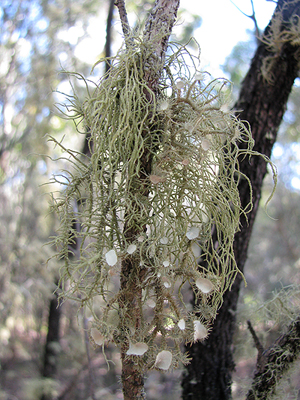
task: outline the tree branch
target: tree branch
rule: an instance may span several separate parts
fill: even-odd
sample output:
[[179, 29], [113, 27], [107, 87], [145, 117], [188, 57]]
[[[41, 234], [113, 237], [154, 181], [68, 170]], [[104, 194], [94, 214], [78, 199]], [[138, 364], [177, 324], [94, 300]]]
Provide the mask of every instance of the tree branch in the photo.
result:
[[145, 25], [144, 36], [145, 42], [150, 43], [152, 49], [156, 56], [163, 60], [166, 52], [169, 37], [176, 19], [180, 1], [178, 0], [156, 0], [153, 8], [149, 16]]
[[254, 23], [255, 27], [255, 35], [257, 39], [257, 41], [260, 37], [260, 32], [256, 18], [255, 13], [254, 5], [253, 0], [249, 0], [251, 1], [252, 13], [253, 14], [249, 15], [244, 12], [231, 0], [230, 1], [242, 14], [248, 18], [252, 19]]
[[260, 342], [260, 341], [254, 330], [250, 320], [247, 321], [248, 328], [253, 338], [255, 346], [258, 352], [256, 366], [257, 370], [261, 370], [264, 365], [264, 359], [263, 355], [264, 351], [264, 348]]
[[253, 381], [252, 386], [247, 395], [246, 400], [267, 399], [267, 396], [274, 393], [278, 382], [288, 370], [296, 360], [300, 353], [300, 317], [299, 317], [289, 325], [288, 331], [277, 339], [272, 346], [267, 349], [262, 355], [263, 363], [263, 368], [261, 362], [261, 369], [256, 371]]
[[[145, 99], [150, 103], [153, 102], [155, 96], [158, 91], [158, 85], [162, 70], [169, 37], [177, 15], [177, 10], [179, 6], [179, 0], [156, 0], [153, 8], [147, 20], [145, 27], [143, 41], [143, 72], [144, 78], [148, 86], [152, 91], [144, 90]], [[141, 319], [141, 311], [140, 307], [142, 295], [142, 287], [141, 283], [145, 278], [145, 269], [141, 269], [136, 261], [128, 258], [122, 261], [121, 267], [120, 286], [123, 293], [119, 301], [119, 305], [120, 309], [129, 310], [134, 317], [134, 325], [136, 329], [140, 329]], [[134, 362], [127, 354], [129, 344], [127, 339], [121, 343], [122, 378], [124, 400], [145, 400], [143, 372], [139, 370]], [[145, 179], [151, 172], [153, 154], [150, 149], [145, 146], [141, 149], [139, 162], [140, 164], [137, 180], [138, 189], [140, 198], [146, 199], [149, 195], [149, 189], [147, 181]], [[128, 50], [128, 41], [133, 39], [130, 34], [124, 1], [116, 0], [116, 4], [119, 10], [126, 45]], [[126, 221], [126, 210], [125, 214], [124, 233], [127, 243], [131, 243], [134, 239], [145, 226], [133, 225], [129, 218]], [[142, 134], [146, 141], [150, 131], [145, 128]], [[140, 200], [132, 207], [139, 210], [143, 201]], [[137, 214], [143, 214], [138, 211]]]
[[144, 42], [148, 44], [150, 52], [149, 51], [150, 56], [145, 61], [144, 72], [145, 70], [145, 78], [150, 88], [156, 93], [156, 87], [162, 71], [169, 38], [177, 16], [180, 0], [156, 0], [153, 8], [146, 22], [143, 36]]
[[115, 3], [118, 9], [122, 27], [122, 28], [126, 45], [130, 35], [131, 32], [129, 24], [126, 10], [125, 5], [125, 1], [123, 0], [116, 0]]

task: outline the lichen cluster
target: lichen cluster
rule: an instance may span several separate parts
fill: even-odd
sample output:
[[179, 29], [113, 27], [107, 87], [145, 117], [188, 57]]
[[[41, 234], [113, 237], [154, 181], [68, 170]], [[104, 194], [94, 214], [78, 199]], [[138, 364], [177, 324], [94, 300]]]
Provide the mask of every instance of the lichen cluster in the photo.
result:
[[[272, 71], [278, 60], [282, 55], [282, 49], [284, 45], [289, 44], [296, 47], [300, 47], [300, 20], [299, 16], [295, 14], [287, 21], [283, 18], [287, 8], [297, 4], [297, 0], [296, 1], [285, 4], [279, 9], [277, 9], [271, 21], [270, 25], [261, 40], [265, 45], [270, 54], [269, 56], [264, 57], [261, 69], [262, 77], [268, 82], [272, 84], [274, 81]], [[300, 50], [294, 51], [294, 56], [298, 62], [300, 68]]]
[[[131, 47], [120, 51], [112, 61], [112, 69], [92, 91], [88, 88], [86, 101], [80, 103], [76, 95], [69, 106], [74, 120], [91, 134], [90, 144], [92, 156], [83, 162], [79, 153], [67, 149], [74, 167], [67, 177], [68, 184], [61, 198], [56, 198], [54, 206], [61, 219], [59, 234], [54, 240], [64, 264], [61, 269], [62, 297], [76, 299], [91, 310], [93, 321], [90, 333], [93, 344], [101, 345], [113, 340], [118, 346], [125, 341], [128, 345], [127, 357], [133, 357], [141, 368], [156, 367], [163, 370], [188, 360], [180, 351], [180, 343], [206, 339], [211, 321], [215, 318], [225, 290], [229, 289], [239, 271], [234, 260], [233, 247], [234, 236], [239, 227], [240, 214], [250, 210], [251, 204], [245, 210], [241, 209], [238, 188], [239, 179], [248, 179], [239, 172], [239, 160], [251, 153], [253, 143], [247, 127], [226, 110], [226, 81], [214, 80], [205, 85], [206, 75], [196, 70], [196, 59], [191, 56], [185, 47], [170, 49], [159, 84], [154, 93], [144, 79], [143, 63], [145, 59], [146, 46], [136, 41]], [[130, 261], [131, 268], [127, 280], [136, 282], [134, 286], [128, 284], [129, 291], [136, 287], [137, 293], [126, 293], [126, 285], [120, 288], [123, 266]], [[186, 295], [189, 286], [197, 297], [197, 308], [192, 310]], [[129, 309], [122, 300], [127, 297], [135, 298], [135, 309]], [[80, 254], [71, 254], [70, 247], [75, 240], [80, 244]], [[74, 229], [74, 219], [80, 222], [81, 230]], [[242, 151], [236, 143], [241, 141], [245, 143]], [[78, 206], [78, 212], [74, 213], [74, 201]], [[218, 240], [213, 243], [212, 232]]]

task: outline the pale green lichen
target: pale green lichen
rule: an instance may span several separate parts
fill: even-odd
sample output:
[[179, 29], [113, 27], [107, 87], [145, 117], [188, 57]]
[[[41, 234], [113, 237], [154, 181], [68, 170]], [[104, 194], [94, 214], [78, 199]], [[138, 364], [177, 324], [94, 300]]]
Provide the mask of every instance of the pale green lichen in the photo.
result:
[[[72, 156], [73, 172], [67, 174], [68, 185], [60, 198], [56, 199], [54, 207], [61, 219], [59, 234], [54, 240], [64, 264], [61, 269], [62, 297], [76, 299], [89, 308], [94, 319], [93, 327], [98, 329], [101, 342], [113, 341], [119, 346], [124, 340], [128, 343], [144, 343], [148, 350], [141, 356], [133, 356], [141, 369], [154, 367], [157, 354], [164, 350], [172, 352], [172, 367], [189, 359], [179, 351], [182, 341], [191, 342], [204, 337], [222, 302], [224, 292], [230, 288], [238, 272], [233, 253], [234, 236], [239, 228], [240, 215], [251, 210], [251, 203], [243, 210], [240, 203], [238, 184], [240, 178], [249, 180], [239, 172], [239, 159], [252, 154], [253, 141], [247, 127], [232, 114], [223, 110], [227, 100], [223, 90], [228, 82], [224, 80], [212, 80], [207, 86], [194, 64], [198, 60], [190, 55], [185, 47], [175, 47], [167, 59], [157, 92], [152, 92], [143, 77], [144, 46], [136, 40], [135, 44], [120, 52], [112, 60], [112, 67], [108, 75], [104, 76], [93, 92], [88, 88], [86, 100], [81, 104], [75, 96], [70, 105], [72, 117], [90, 132], [91, 157], [83, 162], [77, 152], [63, 148]], [[138, 285], [142, 295], [136, 298], [139, 316], [119, 304], [126, 294], [118, 288], [121, 266], [129, 258], [134, 266], [128, 280], [143, 276]], [[197, 309], [190, 310], [182, 291], [183, 285], [190, 285], [197, 298]], [[80, 256], [70, 256], [70, 242], [75, 239], [80, 243]], [[81, 230], [73, 228], [74, 218], [80, 220]], [[202, 278], [209, 291], [198, 290]], [[216, 230], [217, 248], [212, 239], [212, 230]], [[80, 205], [78, 212], [74, 213], [74, 202]], [[244, 149], [238, 148], [237, 141], [244, 142]]]
[[[295, 14], [287, 21], [284, 20], [284, 14], [287, 8], [292, 6], [298, 2], [297, 0], [285, 4], [275, 12], [268, 29], [261, 40], [265, 45], [267, 50], [270, 52], [270, 55], [263, 58], [261, 70], [262, 75], [265, 80], [270, 83], [274, 83], [274, 79], [272, 71], [276, 62], [282, 55], [282, 49], [284, 45], [288, 44], [299, 47], [300, 45], [300, 20], [299, 16]], [[300, 62], [300, 50], [296, 50], [294, 53], [294, 57]]]

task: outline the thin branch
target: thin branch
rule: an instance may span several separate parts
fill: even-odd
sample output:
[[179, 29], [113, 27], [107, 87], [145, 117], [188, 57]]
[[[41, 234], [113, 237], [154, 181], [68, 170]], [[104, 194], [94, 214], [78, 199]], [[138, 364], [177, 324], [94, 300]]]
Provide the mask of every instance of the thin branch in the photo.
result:
[[251, 18], [251, 15], [249, 15], [244, 12], [231, 0], [230, 1], [238, 10], [240, 12], [245, 16], [248, 18]]
[[255, 13], [254, 5], [253, 0], [249, 0], [251, 1], [252, 13], [253, 14], [249, 15], [244, 12], [231, 0], [230, 1], [243, 15], [252, 20], [253, 20], [255, 27], [255, 35], [257, 39], [257, 41], [260, 37], [260, 32], [256, 18]]
[[131, 34], [131, 32], [129, 24], [124, 0], [116, 0], [115, 3], [118, 9], [122, 27], [123, 32], [125, 40], [125, 42], [127, 42]]
[[252, 12], [252, 16], [250, 17], [253, 21], [255, 26], [255, 32], [257, 40], [260, 38], [260, 32], [257, 21], [255, 14], [254, 3], [253, 5], [253, 0], [251, 0]]
[[250, 321], [249, 319], [247, 322], [248, 328], [251, 334], [256, 348], [258, 352], [257, 358], [256, 369], [258, 370], [262, 370], [263, 366], [264, 356], [263, 358], [264, 349]]

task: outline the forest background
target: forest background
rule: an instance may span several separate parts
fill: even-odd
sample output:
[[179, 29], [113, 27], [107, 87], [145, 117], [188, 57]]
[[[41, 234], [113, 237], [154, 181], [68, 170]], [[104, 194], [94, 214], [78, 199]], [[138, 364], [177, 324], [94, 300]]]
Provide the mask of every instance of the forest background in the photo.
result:
[[[110, 1], [22, 1], [5, 1], [1, 7], [0, 61], [0, 185], [0, 306], [1, 316], [0, 321], [1, 399], [40, 399], [44, 393], [61, 398], [85, 399], [91, 396], [91, 388], [96, 398], [117, 399], [122, 397], [119, 384], [120, 366], [119, 356], [114, 347], [108, 347], [107, 356], [111, 361], [109, 370], [101, 351], [94, 351], [86, 341], [84, 330], [85, 318], [83, 313], [77, 314], [77, 303], [65, 302], [61, 308], [59, 340], [55, 349], [55, 376], [42, 380], [49, 310], [60, 265], [53, 260], [46, 265], [46, 261], [55, 251], [46, 245], [58, 225], [57, 217], [49, 212], [49, 192], [62, 189], [55, 185], [46, 185], [53, 175], [66, 167], [61, 151], [48, 142], [49, 134], [81, 151], [85, 138], [78, 136], [72, 123], [59, 117], [54, 104], [65, 100], [59, 92], [70, 93], [68, 77], [61, 70], [75, 71], [89, 77], [93, 61], [104, 55], [105, 47], [95, 49], [94, 54], [84, 62], [78, 52], [91, 31], [91, 25], [97, 23], [96, 16], [106, 22]], [[278, 167], [279, 177], [277, 189], [266, 214], [263, 205], [272, 185], [271, 178], [266, 179], [262, 204], [255, 225], [245, 272], [247, 287], [242, 290], [239, 307], [235, 357], [236, 369], [233, 386], [234, 399], [242, 399], [255, 367], [257, 353], [246, 321], [250, 319], [258, 336], [266, 346], [273, 342], [289, 319], [289, 314], [281, 312], [291, 300], [295, 307], [299, 306], [294, 286], [300, 282], [299, 207], [300, 169], [299, 129], [300, 119], [298, 114], [300, 89], [296, 81], [273, 153], [273, 160]], [[233, 96], [237, 97], [239, 85], [247, 70], [257, 44], [254, 30], [248, 34], [248, 41], [237, 44], [222, 66], [223, 74], [234, 83]], [[181, 374], [180, 370], [165, 374], [154, 372], [148, 376], [146, 384], [149, 399], [180, 398], [179, 382]], [[185, 44], [194, 33], [201, 31], [201, 14], [193, 14], [181, 7], [177, 26], [173, 38]], [[129, 17], [134, 21], [142, 20], [153, 2], [128, 2]], [[120, 45], [120, 26], [116, 12], [112, 21], [110, 50], [113, 55]], [[297, 398], [299, 376], [296, 369], [294, 375], [289, 376], [287, 398]], [[238, 19], [254, 22], [238, 10]], [[101, 76], [104, 71], [96, 68], [93, 79]], [[77, 82], [77, 93], [83, 92], [83, 87]], [[105, 23], [101, 35], [107, 37]], [[228, 0], [228, 7], [234, 7]]]

